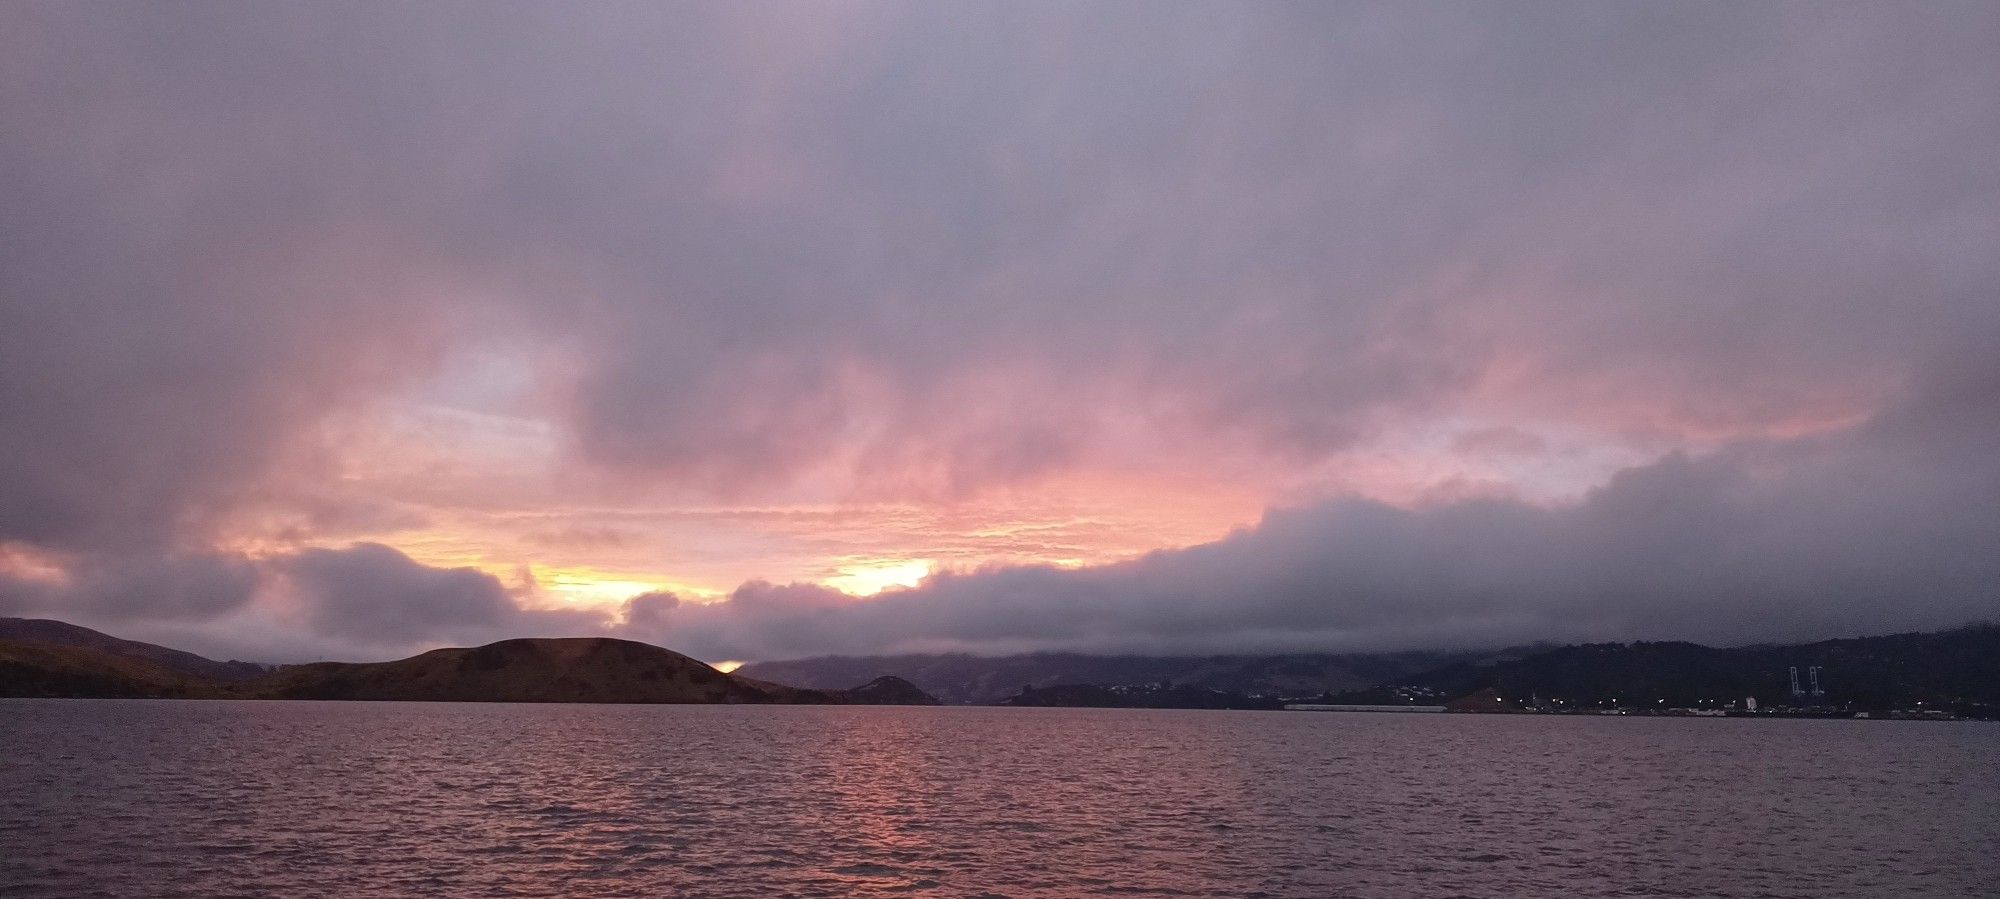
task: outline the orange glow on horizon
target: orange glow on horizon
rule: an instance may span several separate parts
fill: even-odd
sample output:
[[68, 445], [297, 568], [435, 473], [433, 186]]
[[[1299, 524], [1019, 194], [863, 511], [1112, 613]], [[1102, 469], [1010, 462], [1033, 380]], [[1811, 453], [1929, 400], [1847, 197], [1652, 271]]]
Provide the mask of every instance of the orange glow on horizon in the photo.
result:
[[[611, 609], [640, 594], [661, 591], [695, 603], [722, 601], [747, 581], [819, 584], [860, 598], [917, 586], [933, 572], [1015, 565], [1087, 566], [1117, 562], [1157, 550], [1208, 542], [1258, 520], [1278, 487], [1232, 466], [1130, 470], [1078, 467], [1023, 482], [995, 484], [966, 496], [872, 496], [808, 487], [743, 503], [720, 504], [612, 480], [578, 480], [557, 484], [526, 475], [546, 462], [537, 453], [515, 454], [507, 441], [473, 442], [473, 447], [420, 441], [419, 452], [405, 453], [407, 439], [356, 439], [342, 442], [339, 488], [328, 504], [362, 510], [367, 527], [327, 527], [280, 503], [248, 509], [223, 525], [217, 549], [273, 559], [310, 548], [339, 549], [364, 541], [390, 546], [420, 564], [438, 568], [470, 568], [493, 576], [528, 607]], [[393, 433], [392, 426], [362, 419], [351, 426], [365, 434], [372, 425]]]
[[964, 496], [847, 494], [836, 479], [738, 503], [720, 503], [611, 477], [549, 481], [532, 474], [549, 460], [506, 440], [424, 444], [431, 456], [402, 454], [402, 440], [347, 441], [338, 501], [371, 513], [378, 527], [318, 530], [314, 521], [275, 504], [228, 523], [218, 549], [274, 558], [310, 547], [337, 549], [362, 541], [387, 544], [427, 567], [474, 569], [496, 577], [525, 607], [611, 610], [644, 593], [667, 592], [694, 604], [724, 601], [747, 581], [818, 584], [858, 598], [919, 586], [933, 573], [1023, 565], [1091, 567], [1218, 540], [1258, 522], [1269, 508], [1305, 504], [1327, 495], [1356, 495], [1401, 506], [1476, 492], [1564, 500], [1652, 452], [1638, 448], [1623, 456], [1578, 456], [1598, 435], [1547, 428], [1536, 438], [1554, 449], [1517, 456], [1481, 456], [1452, 442], [1489, 421], [1461, 416], [1376, 436], [1371, 444], [1281, 466], [1250, 449], [1222, 445], [1201, 465], [1167, 456], [1121, 467], [1087, 459], [1032, 479], [992, 484]]
[[825, 585], [854, 596], [871, 596], [889, 589], [915, 587], [933, 571], [933, 563], [923, 560], [907, 561], [884, 561], [841, 566], [840, 574], [820, 581]]

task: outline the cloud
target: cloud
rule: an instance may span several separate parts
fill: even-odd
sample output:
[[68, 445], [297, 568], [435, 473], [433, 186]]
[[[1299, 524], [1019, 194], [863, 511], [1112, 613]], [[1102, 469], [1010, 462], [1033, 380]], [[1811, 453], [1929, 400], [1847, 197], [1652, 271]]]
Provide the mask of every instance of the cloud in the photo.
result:
[[[1507, 499], [1470, 499], [1403, 508], [1351, 497], [1270, 513], [1257, 525], [1217, 542], [1096, 568], [1015, 567], [934, 575], [917, 588], [861, 600], [809, 585], [746, 584], [725, 603], [647, 608], [642, 636], [706, 657], [755, 659], [910, 651], [1258, 652], [1500, 646], [1534, 641], [1681, 638], [1723, 643], [1812, 638], [1951, 626], [2000, 612], [2000, 505], [2000, 462], [1988, 450], [2000, 437], [1989, 389], [2000, 388], [2000, 368], [1942, 385], [1855, 431], [1841, 435], [1739, 445], [1701, 458], [1679, 454], [1623, 472], [1575, 504], [1544, 507]], [[1953, 421], [1952, 440], [1941, 443], [1934, 418]]]
[[748, 581], [720, 602], [692, 602], [667, 591], [643, 594], [612, 611], [537, 609], [534, 596], [475, 569], [427, 567], [382, 544], [300, 550], [252, 565], [243, 559], [170, 559], [149, 567], [101, 568], [62, 590], [27, 591], [18, 577], [0, 591], [11, 611], [55, 607], [165, 626], [249, 612], [292, 621], [287, 635], [268, 639], [289, 653], [379, 658], [437, 645], [466, 645], [517, 636], [604, 635], [643, 640], [712, 660], [914, 651], [1263, 652], [1501, 646], [1533, 641], [1684, 638], [1724, 644], [1944, 627], [2000, 613], [2000, 558], [1987, 550], [2000, 541], [2000, 460], [1989, 451], [2000, 439], [2000, 365], [1936, 369], [1912, 394], [1861, 426], [1834, 434], [1741, 442], [1703, 456], [1676, 454], [1620, 473], [1576, 502], [1550, 505], [1489, 496], [1398, 506], [1351, 496], [1273, 511], [1257, 524], [1215, 542], [1085, 569], [1024, 565], [936, 573], [915, 588], [860, 599], [820, 585]]
[[622, 626], [629, 632], [635, 635], [651, 633], [663, 627], [674, 609], [680, 605], [680, 600], [675, 594], [668, 592], [650, 592], [630, 599], [624, 605]]
[[35, 577], [0, 566], [0, 611], [9, 614], [59, 613], [120, 622], [157, 620], [198, 621], [217, 619], [250, 603], [263, 582], [263, 571], [249, 559], [227, 554], [175, 554], [162, 556], [130, 555], [72, 560], [68, 566], [77, 573], [67, 578], [54, 571]]
[[391, 547], [362, 543], [342, 549], [307, 549], [277, 561], [276, 566], [287, 576], [308, 630], [316, 636], [357, 644], [391, 647], [481, 643], [520, 636], [561, 636], [576, 630], [588, 630], [594, 621], [588, 613], [523, 609], [495, 576], [469, 568], [443, 569], [419, 564]]
[[[663, 505], [905, 504], [938, 511], [1071, 478], [1242, 485], [1283, 510], [1224, 542], [1092, 570], [1026, 567], [938, 577], [923, 589], [855, 602], [817, 588], [746, 583], [726, 605], [652, 602], [641, 623], [736, 656], [880, 646], [1259, 646], [1476, 639], [1548, 628], [1610, 634], [1651, 626], [1728, 636], [1934, 620], [1973, 603], [1985, 506], [2000, 494], [1965, 432], [1979, 393], [1954, 398], [1935, 371], [1979, 368], [2000, 335], [2000, 109], [1993, 78], [2000, 14], [1982, 4], [1848, 10], [1557, 4], [1481, 7], [1057, 4], [543, 9], [442, 3], [393, 9], [21, 6], [0, 15], [0, 515], [0, 540], [59, 558], [67, 586], [10, 583], [7, 602], [149, 619], [285, 621], [263, 578], [274, 570], [297, 582], [307, 630], [365, 647], [470, 637], [551, 623], [483, 574], [433, 572], [385, 547], [289, 551], [505, 516], [508, 552], [605, 552], [589, 516]], [[1481, 478], [1478, 499], [1389, 506], [1352, 459], [1393, 456], [1426, 439]], [[413, 406], [440, 430], [482, 414], [493, 470], [471, 472], [435, 433], [372, 441]], [[688, 537], [712, 554], [762, 560], [776, 538], [737, 533]], [[452, 373], [447, 360], [514, 347], [493, 373]], [[1570, 459], [1654, 459], [1613, 479]], [[1580, 503], [1549, 508], [1507, 499], [1510, 492], [1576, 495]]]
[[259, 558], [221, 554], [67, 560], [68, 574], [60, 566], [30, 567], [15, 555], [0, 554], [0, 615], [57, 616], [129, 638], [151, 640], [228, 657], [284, 662], [326, 657], [357, 660], [392, 658], [443, 645], [473, 645], [521, 636], [574, 636], [598, 634], [612, 625], [600, 612], [534, 608], [528, 591], [507, 589], [496, 577], [470, 568], [444, 568], [420, 564], [398, 550], [378, 544], [359, 543], [340, 548], [310, 548]]
[[1452, 448], [1458, 452], [1477, 457], [1529, 456], [1545, 452], [1548, 447], [1547, 441], [1533, 433], [1506, 426], [1496, 426], [1476, 429], [1463, 433], [1453, 440]]
[[286, 560], [282, 566], [292, 580], [313, 629], [328, 636], [379, 642], [436, 640], [472, 629], [486, 630], [509, 623], [519, 612], [497, 578], [470, 568], [439, 569], [422, 566], [392, 548], [376, 544], [359, 544], [342, 550], [308, 549]]
[[573, 547], [595, 548], [600, 547], [620, 547], [630, 545], [634, 540], [633, 534], [615, 528], [603, 527], [570, 527], [555, 530], [535, 532], [525, 535], [523, 539], [530, 543], [560, 548]]
[[721, 6], [552, 16], [444, 5], [363, 16], [331, 9], [248, 16], [176, 8], [116, 16], [81, 8], [16, 14], [4, 108], [25, 194], [9, 205], [7, 427], [5, 533], [39, 541], [135, 540], [198, 520], [259, 482], [327, 413], [430, 370], [437, 343], [476, 321], [583, 348], [541, 375], [571, 388], [552, 413], [584, 463], [698, 490], [740, 493], [833, 483], [866, 493], [947, 497], [1129, 457], [1134, 440], [1199, 463], [1221, 444], [1310, 459], [1368, 439], [1386, 420], [1447, 413], [1466, 403], [1649, 433], [1734, 435], [1778, 420], [1863, 414], [1894, 387], [1907, 361], [1969, 324], [1992, 327], [1994, 208], [2000, 116], [1989, 101], [1994, 16], [1973, 7], [1810, 17], [1795, 9], [1713, 10], [1546, 6], [1517, 15], [1462, 9], [849, 8], [781, 18]]

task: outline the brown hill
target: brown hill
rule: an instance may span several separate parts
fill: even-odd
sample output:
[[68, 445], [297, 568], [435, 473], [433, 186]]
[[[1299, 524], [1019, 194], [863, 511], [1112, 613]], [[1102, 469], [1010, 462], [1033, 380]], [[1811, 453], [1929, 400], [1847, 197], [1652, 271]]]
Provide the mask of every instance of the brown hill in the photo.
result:
[[848, 704], [881, 705], [941, 705], [941, 701], [903, 678], [886, 675], [877, 678], [864, 685], [835, 693], [839, 701]]
[[193, 676], [151, 660], [122, 655], [91, 647], [13, 640], [0, 640], [0, 696], [13, 697], [94, 698], [191, 698], [211, 695], [216, 682]]
[[655, 646], [610, 638], [515, 639], [473, 648], [446, 648], [383, 663], [320, 663], [282, 667], [250, 680], [241, 679], [242, 669], [265, 670], [245, 663], [219, 663], [176, 650], [124, 640], [57, 621], [0, 619], [1, 633], [26, 635], [24, 639], [0, 639], [0, 697], [99, 698], [178, 698], [641, 703], [912, 704], [935, 704], [937, 700], [899, 678], [882, 678], [853, 690], [805, 689], [725, 674], [695, 659]]
[[735, 679], [687, 656], [647, 644], [606, 638], [569, 638], [565, 639], [513, 639], [475, 648], [438, 649], [398, 661], [378, 663], [321, 663], [286, 667], [240, 687], [241, 695], [255, 698], [424, 701], [675, 703], [763, 703], [791, 701]]
[[1495, 714], [1518, 713], [1524, 711], [1517, 706], [1507, 703], [1499, 690], [1493, 687], [1487, 687], [1450, 700], [1445, 705], [1446, 711]]
[[224, 682], [246, 680], [263, 675], [269, 666], [237, 661], [220, 662], [187, 652], [147, 643], [118, 638], [98, 631], [56, 620], [0, 617], [0, 640], [83, 648], [121, 657], [142, 660], [192, 678]]
[[784, 684], [747, 677], [733, 673], [729, 675], [734, 681], [762, 692], [774, 702], [790, 704], [838, 704], [838, 695], [844, 691], [799, 688]]
[[775, 702], [799, 704], [872, 705], [941, 705], [942, 701], [904, 679], [893, 676], [883, 676], [857, 687], [845, 689], [818, 689], [802, 688], [732, 673], [732, 679], [765, 692]]

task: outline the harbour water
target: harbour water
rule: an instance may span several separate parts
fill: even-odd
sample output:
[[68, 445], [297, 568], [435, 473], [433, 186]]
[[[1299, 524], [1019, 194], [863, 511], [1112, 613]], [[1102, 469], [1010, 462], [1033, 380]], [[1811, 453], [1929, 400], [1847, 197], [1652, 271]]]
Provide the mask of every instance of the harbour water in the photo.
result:
[[851, 896], [1510, 896], [1941, 897], [1994, 895], [2000, 868], [2000, 725], [1972, 722], [1775, 721], [1052, 709], [542, 705], [0, 700], [0, 896]]

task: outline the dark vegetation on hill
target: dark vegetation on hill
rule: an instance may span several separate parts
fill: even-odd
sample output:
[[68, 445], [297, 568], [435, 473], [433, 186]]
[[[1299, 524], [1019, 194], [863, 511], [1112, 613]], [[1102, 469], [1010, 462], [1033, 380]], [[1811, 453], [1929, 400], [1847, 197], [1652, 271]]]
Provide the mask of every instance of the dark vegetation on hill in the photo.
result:
[[125, 656], [90, 647], [14, 640], [0, 640], [0, 697], [119, 698], [181, 698], [205, 695], [217, 682], [196, 678], [147, 659]]
[[90, 649], [112, 656], [149, 661], [167, 670], [197, 679], [228, 682], [252, 679], [266, 673], [270, 666], [238, 661], [219, 662], [192, 653], [147, 643], [117, 638], [91, 629], [55, 620], [0, 617], [0, 640]]
[[287, 699], [428, 701], [704, 703], [752, 703], [784, 701], [698, 661], [662, 648], [634, 642], [600, 638], [572, 639], [514, 639], [474, 648], [439, 649], [401, 660], [373, 664], [325, 663], [290, 666], [241, 687], [250, 696]]

